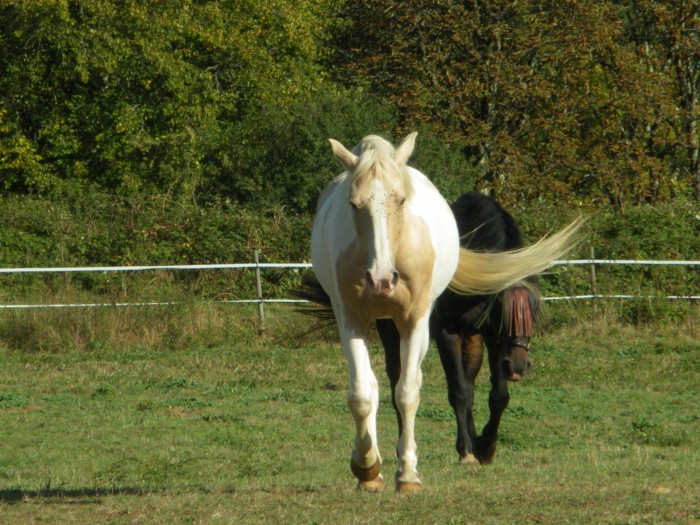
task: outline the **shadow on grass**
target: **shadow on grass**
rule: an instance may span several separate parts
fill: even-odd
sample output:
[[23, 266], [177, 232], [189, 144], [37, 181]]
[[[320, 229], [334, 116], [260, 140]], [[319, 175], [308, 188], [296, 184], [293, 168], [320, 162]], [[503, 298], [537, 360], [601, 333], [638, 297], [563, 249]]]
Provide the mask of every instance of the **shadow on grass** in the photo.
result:
[[[50, 489], [30, 490], [14, 489], [0, 490], [0, 503], [15, 504], [30, 500], [37, 500], [49, 503], [59, 502], [63, 504], [89, 504], [98, 502], [99, 498], [111, 496], [140, 496], [162, 492], [171, 492], [171, 489], [153, 488], [119, 487], [108, 488]], [[213, 491], [204, 487], [187, 487], [188, 492], [212, 493]], [[234, 487], [215, 491], [221, 493], [235, 493]]]

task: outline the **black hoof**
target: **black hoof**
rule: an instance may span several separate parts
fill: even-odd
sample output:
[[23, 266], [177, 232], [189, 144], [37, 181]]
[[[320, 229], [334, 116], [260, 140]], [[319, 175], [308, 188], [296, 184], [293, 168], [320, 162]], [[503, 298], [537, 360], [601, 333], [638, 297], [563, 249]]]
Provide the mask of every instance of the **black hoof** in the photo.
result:
[[496, 442], [488, 442], [480, 437], [476, 441], [474, 448], [474, 454], [481, 464], [490, 464], [494, 461], [496, 452], [497, 444]]

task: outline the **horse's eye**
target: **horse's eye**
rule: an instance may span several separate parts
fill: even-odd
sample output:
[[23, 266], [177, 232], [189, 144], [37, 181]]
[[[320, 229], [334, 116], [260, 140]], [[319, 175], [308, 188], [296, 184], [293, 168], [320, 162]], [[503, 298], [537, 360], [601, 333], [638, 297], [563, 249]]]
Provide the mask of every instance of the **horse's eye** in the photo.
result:
[[406, 197], [402, 197], [399, 201], [399, 205], [402, 206], [404, 205], [406, 201]]

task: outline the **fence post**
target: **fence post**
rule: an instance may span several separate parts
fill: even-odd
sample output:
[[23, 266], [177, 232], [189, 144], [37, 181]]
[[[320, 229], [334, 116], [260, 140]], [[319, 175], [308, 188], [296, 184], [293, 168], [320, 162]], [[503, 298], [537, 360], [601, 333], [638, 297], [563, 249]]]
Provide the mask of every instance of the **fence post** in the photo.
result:
[[259, 330], [262, 333], [264, 330], [264, 322], [265, 322], [263, 301], [262, 288], [261, 275], [259, 263], [259, 251], [255, 249], [254, 254], [254, 259], [256, 266], [255, 272], [256, 274], [256, 286], [258, 305], [258, 312], [260, 325]]
[[591, 290], [593, 298], [592, 300], [594, 313], [597, 313], [597, 303], [596, 299], [597, 293], [596, 270], [594, 260], [595, 262], [595, 253], [594, 248], [592, 245], [590, 248], [590, 255], [591, 263], [590, 267], [591, 281]]

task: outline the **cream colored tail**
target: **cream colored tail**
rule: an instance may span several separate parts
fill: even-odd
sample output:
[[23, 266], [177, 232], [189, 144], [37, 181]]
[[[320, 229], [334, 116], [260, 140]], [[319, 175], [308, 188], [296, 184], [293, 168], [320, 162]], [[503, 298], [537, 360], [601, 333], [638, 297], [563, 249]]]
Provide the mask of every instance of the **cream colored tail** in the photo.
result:
[[452, 291], [467, 295], [483, 295], [497, 293], [528, 277], [539, 274], [551, 267], [553, 261], [564, 258], [579, 242], [581, 238], [577, 234], [584, 221], [579, 219], [552, 235], [544, 238], [530, 246], [510, 251], [500, 252], [477, 252], [461, 248], [458, 267], [449, 287]]

